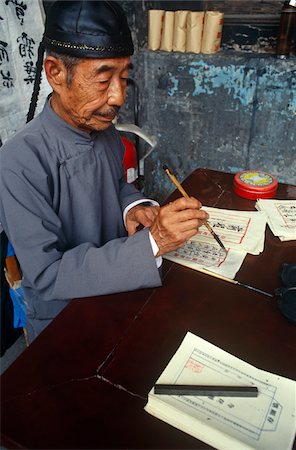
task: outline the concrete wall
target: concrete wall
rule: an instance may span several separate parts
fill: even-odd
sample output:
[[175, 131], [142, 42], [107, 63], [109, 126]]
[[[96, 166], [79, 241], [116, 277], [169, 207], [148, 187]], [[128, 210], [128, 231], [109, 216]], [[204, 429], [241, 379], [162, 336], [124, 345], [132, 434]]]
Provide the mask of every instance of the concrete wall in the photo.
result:
[[220, 53], [213, 56], [142, 51], [139, 56], [139, 69], [137, 74], [140, 90], [140, 125], [157, 139], [158, 144], [145, 163], [145, 191], [151, 195], [155, 195], [162, 200], [173, 189], [162, 170], [162, 164], [167, 164], [182, 180], [193, 170], [198, 167], [206, 167], [234, 173], [244, 169], [256, 169], [265, 170], [277, 176], [280, 181], [296, 184], [296, 78], [295, 59], [287, 61], [278, 60], [269, 56], [233, 55]]
[[[162, 164], [167, 164], [175, 173], [181, 181], [198, 167], [206, 167], [234, 173], [246, 169], [256, 169], [268, 171], [278, 177], [279, 181], [296, 184], [296, 57], [292, 56], [286, 60], [277, 59], [271, 54], [221, 50], [218, 54], [210, 55], [157, 52], [147, 50], [145, 40], [147, 25], [145, 8], [141, 2], [132, 2], [132, 7], [129, 11], [137, 49], [134, 59], [136, 69], [132, 74], [139, 87], [139, 125], [147, 132], [156, 138], [157, 146], [145, 162], [145, 176], [144, 187], [145, 193], [161, 201], [174, 189], [162, 170]], [[141, 145], [141, 157], [148, 150], [147, 146]], [[131, 116], [124, 121], [133, 121]]]

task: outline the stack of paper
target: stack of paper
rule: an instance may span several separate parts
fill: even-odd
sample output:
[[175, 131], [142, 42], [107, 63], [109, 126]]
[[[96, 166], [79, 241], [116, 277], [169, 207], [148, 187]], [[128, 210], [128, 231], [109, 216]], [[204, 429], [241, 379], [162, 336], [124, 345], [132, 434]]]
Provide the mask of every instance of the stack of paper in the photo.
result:
[[[219, 236], [225, 247], [242, 251], [255, 255], [259, 254], [264, 250], [265, 232], [267, 219], [265, 213], [256, 211], [244, 211], [221, 209], [209, 207], [203, 207], [204, 210], [208, 212], [209, 216], [208, 222], [214, 231]], [[213, 237], [206, 227], [201, 227], [198, 235], [193, 238], [194, 240], [199, 241], [201, 236], [207, 240], [207, 242], [213, 242]]]
[[296, 240], [296, 200], [283, 200], [263, 199], [259, 199], [256, 203], [256, 209], [265, 212], [267, 216], [267, 221], [270, 228], [274, 235], [279, 237], [280, 241]]
[[210, 274], [214, 274], [231, 279], [233, 280], [242, 263], [247, 253], [256, 255], [262, 252], [264, 248], [266, 221], [267, 219], [265, 213], [257, 211], [242, 211], [221, 209], [209, 207], [203, 207], [209, 214], [208, 222], [214, 231], [218, 236], [227, 250], [227, 254], [223, 251], [205, 226], [201, 226], [197, 235], [180, 248], [173, 252], [166, 254], [165, 258], [196, 270], [206, 271]]
[[267, 450], [287, 450], [292, 448], [294, 438], [296, 430], [295, 412], [295, 402], [296, 382], [292, 380], [258, 369], [193, 334], [188, 332], [179, 348], [158, 380], [157, 384], [181, 385], [240, 386], [250, 386], [257, 387], [259, 394], [254, 398], [242, 397], [183, 395], [162, 395], [154, 393], [154, 388], [150, 391], [145, 411], [177, 428], [218, 449], [230, 450], [249, 450], [254, 449]]

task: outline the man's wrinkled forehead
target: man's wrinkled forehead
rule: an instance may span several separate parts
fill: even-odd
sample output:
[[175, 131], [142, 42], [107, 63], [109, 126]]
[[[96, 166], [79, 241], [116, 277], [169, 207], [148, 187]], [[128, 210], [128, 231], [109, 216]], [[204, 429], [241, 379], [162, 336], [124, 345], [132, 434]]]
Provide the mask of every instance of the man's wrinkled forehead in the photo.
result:
[[[132, 67], [132, 65], [129, 60], [125, 62], [125, 61], [121, 59], [117, 60], [113, 60], [100, 60], [100, 62], [94, 70], [95, 70], [96, 75], [101, 75], [99, 74], [105, 73], [112, 72], [120, 67], [121, 72], [122, 71], [129, 71]], [[117, 62], [122, 62], [122, 64], [117, 64]]]
[[123, 58], [102, 59], [88, 58], [84, 58], [78, 59], [78, 64], [77, 64], [75, 72], [73, 72], [73, 76], [76, 76], [78, 74], [83, 76], [89, 79], [93, 79], [102, 75], [108, 77], [112, 76], [112, 75], [117, 73], [121, 76], [127, 77], [129, 72], [133, 67], [129, 57], [125, 57]]

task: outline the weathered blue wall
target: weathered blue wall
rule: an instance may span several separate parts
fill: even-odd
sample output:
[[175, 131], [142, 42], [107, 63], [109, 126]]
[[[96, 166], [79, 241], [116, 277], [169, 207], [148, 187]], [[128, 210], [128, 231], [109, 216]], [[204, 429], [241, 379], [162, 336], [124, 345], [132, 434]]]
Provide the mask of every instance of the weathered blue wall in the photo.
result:
[[[239, 36], [235, 27], [230, 34], [230, 27], [223, 26], [222, 39], [224, 46], [218, 54], [210, 55], [183, 53], [154, 52], [147, 50], [147, 1], [123, 1], [132, 29], [136, 52], [133, 58], [135, 67], [131, 74], [138, 84], [140, 94], [139, 103], [140, 108], [139, 123], [142, 128], [157, 139], [157, 147], [146, 160], [144, 189], [146, 194], [163, 201], [174, 188], [162, 170], [162, 164], [168, 164], [181, 181], [199, 166], [231, 172], [247, 169], [256, 169], [265, 170], [277, 176], [279, 181], [296, 184], [296, 57], [292, 56], [286, 60], [276, 59], [274, 55], [275, 39], [264, 38], [265, 45], [259, 44], [263, 38], [262, 28], [246, 23]], [[133, 122], [131, 95], [122, 113], [121, 122]], [[266, 14], [275, 8], [273, 2], [260, 3]], [[252, 30], [256, 32], [255, 42], [251, 42]], [[148, 149], [147, 145], [141, 147], [141, 156]], [[238, 12], [246, 2], [238, 3]], [[245, 42], [240, 42], [240, 36], [245, 36]], [[237, 47], [239, 51], [228, 50]]]
[[161, 168], [165, 162], [175, 173], [182, 180], [197, 167], [204, 167], [231, 172], [247, 169], [256, 169], [265, 170], [277, 176], [280, 181], [296, 184], [296, 59], [280, 60], [270, 56], [220, 52], [215, 55], [201, 55], [159, 52], [141, 50], [138, 55], [136, 78], [139, 84], [140, 96], [140, 126], [157, 138], [158, 145], [145, 162], [145, 192], [161, 201], [174, 189]]

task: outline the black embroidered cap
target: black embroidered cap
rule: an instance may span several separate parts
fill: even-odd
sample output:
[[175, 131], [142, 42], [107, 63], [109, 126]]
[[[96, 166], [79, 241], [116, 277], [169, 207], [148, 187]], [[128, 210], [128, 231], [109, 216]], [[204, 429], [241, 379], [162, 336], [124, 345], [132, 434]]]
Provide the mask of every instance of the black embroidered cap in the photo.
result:
[[116, 1], [86, 0], [82, 1], [76, 0], [56, 0], [45, 3], [46, 19], [43, 40], [43, 46], [57, 52], [83, 58], [112, 58], [129, 56], [133, 54], [134, 50], [132, 39], [126, 16], [122, 8]]
[[45, 47], [56, 52], [70, 55], [82, 58], [112, 58], [130, 56], [134, 53], [134, 49], [131, 34], [124, 11], [116, 1], [88, 0], [43, 0], [46, 15], [44, 35], [38, 49], [38, 55], [36, 72], [33, 91], [27, 116], [27, 122], [33, 119], [35, 112], [40, 86], [44, 51]]

